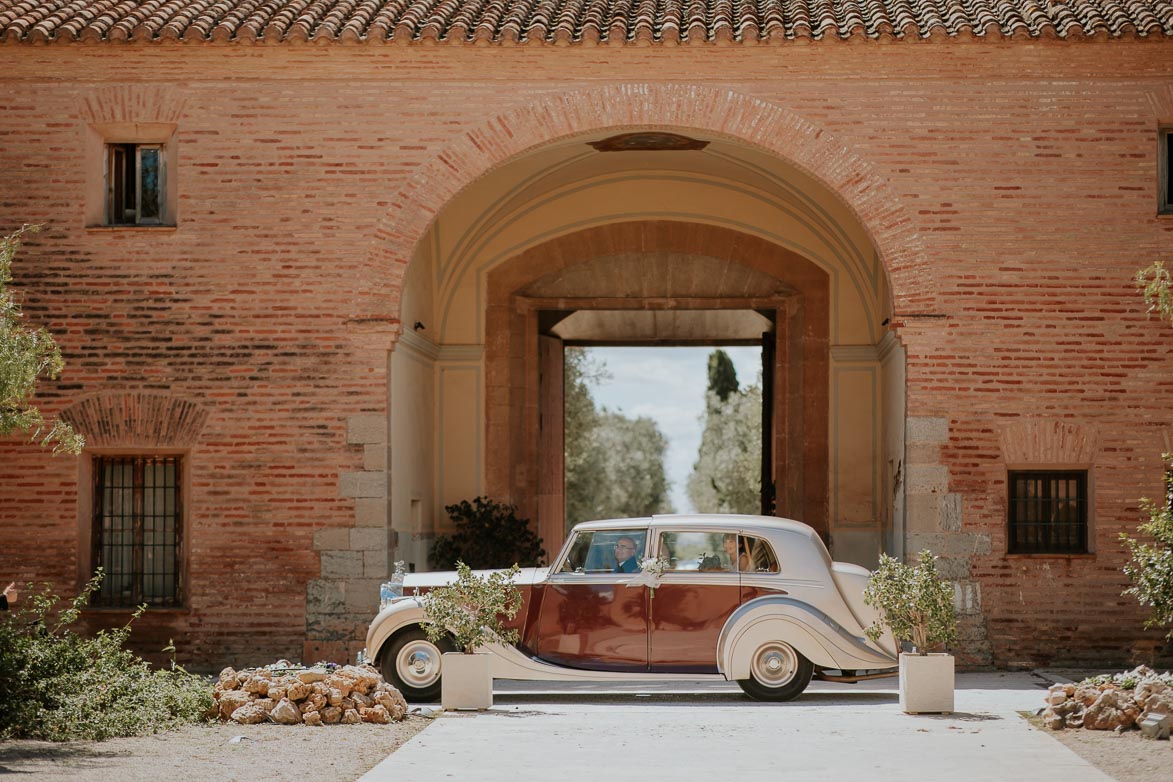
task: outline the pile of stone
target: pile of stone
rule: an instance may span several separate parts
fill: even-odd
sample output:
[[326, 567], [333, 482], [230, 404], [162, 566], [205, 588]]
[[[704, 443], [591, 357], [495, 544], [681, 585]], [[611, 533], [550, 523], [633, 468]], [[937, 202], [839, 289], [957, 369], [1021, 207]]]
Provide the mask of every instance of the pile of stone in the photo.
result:
[[1057, 684], [1050, 686], [1046, 699], [1047, 706], [1041, 713], [1044, 724], [1051, 729], [1076, 728], [1123, 731], [1141, 727], [1153, 717], [1173, 716], [1173, 676], [1157, 673], [1143, 665], [1132, 671], [1111, 676], [1094, 677], [1078, 683]]
[[404, 719], [407, 714], [407, 704], [399, 691], [385, 681], [377, 670], [369, 666], [319, 666], [304, 668], [280, 661], [273, 666], [237, 671], [228, 667], [221, 672], [214, 689], [215, 705], [220, 718], [246, 724], [265, 722], [313, 725], [372, 723], [383, 724]]

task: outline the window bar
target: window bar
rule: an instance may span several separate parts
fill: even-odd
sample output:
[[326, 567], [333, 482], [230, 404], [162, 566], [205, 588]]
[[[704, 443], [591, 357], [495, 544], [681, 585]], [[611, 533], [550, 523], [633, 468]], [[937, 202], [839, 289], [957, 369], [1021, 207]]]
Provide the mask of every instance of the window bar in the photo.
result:
[[[94, 507], [91, 525], [91, 561], [97, 566], [101, 566], [103, 561], [101, 544], [103, 540], [102, 529], [102, 520], [105, 514], [106, 502], [106, 483], [103, 477], [105, 466], [104, 460], [98, 458], [92, 477], [92, 495], [94, 499]], [[103, 592], [107, 585], [103, 582], [98, 593], [90, 595], [91, 603], [100, 603]]]
[[182, 528], [182, 511], [179, 502], [179, 459], [175, 457], [104, 457], [96, 460], [94, 474], [94, 526], [92, 547], [95, 562], [105, 568], [106, 576], [93, 602], [100, 605], [127, 606], [145, 603], [156, 605], [174, 605], [180, 602], [180, 535]]

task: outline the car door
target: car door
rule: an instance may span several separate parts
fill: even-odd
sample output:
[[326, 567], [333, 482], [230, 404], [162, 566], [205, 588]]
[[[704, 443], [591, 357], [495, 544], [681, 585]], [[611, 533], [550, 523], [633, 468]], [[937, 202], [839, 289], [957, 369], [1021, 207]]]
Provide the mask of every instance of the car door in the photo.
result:
[[567, 667], [591, 670], [637, 672], [647, 671], [648, 661], [647, 588], [641, 584], [628, 585], [640, 575], [630, 572], [646, 550], [647, 529], [617, 529], [579, 530], [567, 547], [565, 556], [550, 574], [544, 587], [536, 637], [536, 656], [543, 661]]
[[726, 621], [740, 603], [740, 576], [737, 569], [737, 534], [719, 531], [675, 530], [669, 529], [654, 531], [657, 536], [655, 555], [664, 561], [663, 573], [649, 597], [650, 628], [649, 641], [649, 669], [654, 672], [693, 673], [717, 673], [716, 648], [719, 635]]

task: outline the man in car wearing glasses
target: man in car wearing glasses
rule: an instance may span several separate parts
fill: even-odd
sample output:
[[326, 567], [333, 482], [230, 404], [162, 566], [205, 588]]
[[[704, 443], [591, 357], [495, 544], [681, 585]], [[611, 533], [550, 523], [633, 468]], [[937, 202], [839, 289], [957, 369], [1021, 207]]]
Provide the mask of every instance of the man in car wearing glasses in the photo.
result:
[[614, 573], [634, 573], [640, 570], [636, 555], [637, 547], [634, 538], [625, 536], [618, 538], [613, 549], [616, 562]]

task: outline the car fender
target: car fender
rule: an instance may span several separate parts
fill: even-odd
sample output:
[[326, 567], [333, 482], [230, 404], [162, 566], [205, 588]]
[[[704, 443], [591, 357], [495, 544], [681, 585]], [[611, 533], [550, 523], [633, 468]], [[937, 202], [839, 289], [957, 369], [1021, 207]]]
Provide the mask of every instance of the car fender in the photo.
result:
[[424, 612], [421, 599], [416, 597], [405, 597], [397, 599], [379, 613], [372, 621], [368, 629], [366, 639], [366, 655], [368, 660], [377, 661], [382, 647], [398, 631], [407, 627], [421, 624], [424, 620]]
[[717, 647], [717, 663], [719, 671], [729, 680], [748, 679], [752, 655], [762, 645], [771, 641], [785, 641], [818, 667], [847, 670], [888, 668], [897, 664], [896, 658], [869, 643], [865, 637], [854, 635], [825, 613], [801, 600], [784, 596], [766, 596], [748, 602], [735, 611], [726, 622], [719, 637]]

